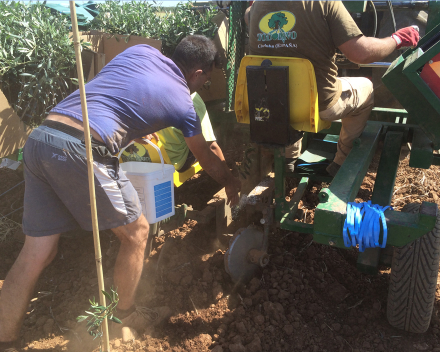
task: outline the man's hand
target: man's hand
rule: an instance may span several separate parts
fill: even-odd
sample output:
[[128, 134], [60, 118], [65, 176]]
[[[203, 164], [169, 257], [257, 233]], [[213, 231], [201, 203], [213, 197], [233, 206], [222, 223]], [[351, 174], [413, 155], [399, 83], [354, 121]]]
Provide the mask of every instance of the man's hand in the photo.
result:
[[225, 186], [225, 190], [227, 197], [227, 202], [231, 207], [238, 204], [239, 200], [239, 196], [238, 194], [241, 188], [241, 184], [239, 180], [235, 177], [231, 180], [233, 180], [232, 184], [227, 184], [229, 185]]
[[396, 49], [398, 49], [406, 47], [415, 47], [420, 39], [418, 30], [415, 27], [417, 26], [409, 26], [411, 27], [406, 27], [399, 30], [391, 35], [391, 36], [395, 41], [397, 46]]
[[158, 137], [157, 133], [153, 133], [148, 135], [147, 135], [142, 138], [138, 138], [134, 140], [137, 143], [141, 144], [145, 144], [144, 138], [145, 139], [150, 140], [150, 141], [154, 138], [157, 140], [155, 141], [159, 141], [159, 137]]

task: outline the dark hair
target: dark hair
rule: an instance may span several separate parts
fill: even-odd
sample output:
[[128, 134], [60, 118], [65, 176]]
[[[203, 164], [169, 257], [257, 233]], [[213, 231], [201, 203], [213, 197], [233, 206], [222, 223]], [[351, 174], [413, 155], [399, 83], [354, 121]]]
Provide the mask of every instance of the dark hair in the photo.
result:
[[192, 35], [184, 38], [177, 46], [171, 58], [180, 68], [187, 72], [189, 72], [195, 69], [201, 69], [209, 72], [214, 62], [216, 67], [220, 67], [221, 63], [217, 50], [212, 40], [202, 35]]

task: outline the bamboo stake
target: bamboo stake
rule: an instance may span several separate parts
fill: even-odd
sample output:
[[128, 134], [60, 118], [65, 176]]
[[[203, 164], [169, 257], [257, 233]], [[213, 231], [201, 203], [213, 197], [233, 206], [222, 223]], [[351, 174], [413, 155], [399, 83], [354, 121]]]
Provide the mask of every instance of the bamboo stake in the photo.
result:
[[[106, 305], [106, 300], [102, 291], [104, 291], [104, 282], [102, 266], [102, 259], [99, 235], [99, 231], [97, 213], [95, 193], [94, 175], [89, 122], [88, 117], [86, 97], [82, 65], [80, 40], [79, 39], [78, 27], [76, 14], [75, 1], [70, 1], [70, 10], [72, 27], [77, 67], [78, 79], [81, 102], [85, 140], [87, 156], [88, 177], [91, 212], [96, 263], [98, 280], [100, 304], [105, 307]], [[108, 332], [108, 323], [107, 318], [105, 318], [102, 325], [104, 352], [109, 352], [110, 348]]]

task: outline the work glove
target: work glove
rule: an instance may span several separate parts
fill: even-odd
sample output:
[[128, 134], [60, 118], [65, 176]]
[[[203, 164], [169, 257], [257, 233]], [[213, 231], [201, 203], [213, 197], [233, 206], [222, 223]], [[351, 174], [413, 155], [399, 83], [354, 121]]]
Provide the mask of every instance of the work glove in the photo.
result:
[[416, 46], [418, 42], [420, 37], [419, 36], [418, 27], [416, 26], [409, 26], [411, 27], [406, 27], [399, 30], [391, 35], [391, 36], [395, 41], [397, 45], [396, 49], [398, 49], [406, 47], [414, 47]]

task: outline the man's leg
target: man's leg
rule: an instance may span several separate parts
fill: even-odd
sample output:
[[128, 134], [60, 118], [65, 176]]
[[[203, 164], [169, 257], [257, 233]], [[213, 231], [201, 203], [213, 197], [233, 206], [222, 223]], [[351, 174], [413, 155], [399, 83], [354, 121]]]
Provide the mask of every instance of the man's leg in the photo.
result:
[[369, 79], [361, 77], [344, 77], [340, 79], [342, 86], [342, 92], [341, 96], [334, 106], [324, 111], [320, 111], [320, 118], [327, 121], [333, 121], [341, 119], [342, 126], [337, 147], [337, 152], [334, 161], [327, 167], [327, 171], [334, 177], [339, 168], [345, 160], [353, 145], [353, 141], [362, 133], [374, 104], [373, 88], [372, 83]]
[[286, 146], [285, 150], [286, 166], [286, 171], [294, 172], [295, 170], [295, 163], [300, 156], [301, 154], [302, 143], [302, 139], [301, 137], [298, 141], [291, 145], [287, 146]]
[[348, 115], [341, 119], [342, 127], [338, 143], [337, 151], [334, 162], [340, 165], [344, 162], [353, 145], [353, 141], [360, 136], [365, 127], [374, 104], [374, 98], [372, 82], [368, 78], [354, 77], [345, 77], [344, 80], [349, 83], [352, 94], [349, 104], [350, 108]]
[[18, 257], [7, 275], [2, 288], [0, 296], [0, 342], [6, 342], [18, 340], [20, 330], [29, 302], [31, 298], [37, 281], [42, 271], [54, 258], [57, 252], [58, 241], [60, 234], [41, 237], [34, 237], [26, 236], [25, 243]]
[[171, 310], [167, 307], [156, 307], [153, 309], [135, 306], [135, 295], [140, 279], [143, 267], [144, 254], [149, 232], [149, 225], [143, 213], [137, 220], [127, 225], [112, 229], [112, 230], [121, 241], [121, 246], [116, 261], [114, 272], [114, 283], [119, 295], [118, 311], [116, 316], [121, 319], [124, 327], [129, 327], [138, 331], [139, 333], [149, 326], [151, 327], [161, 323], [168, 319], [172, 314]]
[[285, 148], [285, 155], [286, 159], [298, 159], [301, 154], [302, 142], [302, 138], [295, 142], [294, 144], [290, 145]]
[[116, 236], [120, 239], [121, 243], [114, 270], [114, 284], [117, 289], [119, 297], [118, 309], [123, 310], [130, 310], [134, 305], [135, 293], [140, 279], [143, 267], [144, 254], [149, 232], [149, 225], [143, 213], [136, 221], [126, 225], [112, 229]]

